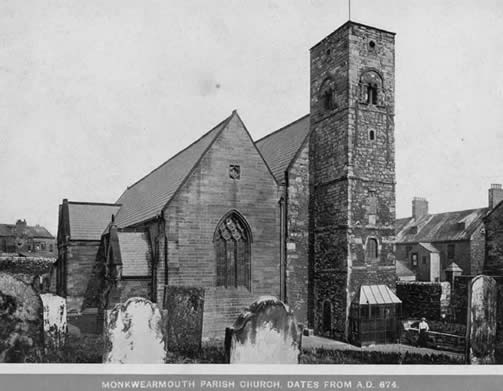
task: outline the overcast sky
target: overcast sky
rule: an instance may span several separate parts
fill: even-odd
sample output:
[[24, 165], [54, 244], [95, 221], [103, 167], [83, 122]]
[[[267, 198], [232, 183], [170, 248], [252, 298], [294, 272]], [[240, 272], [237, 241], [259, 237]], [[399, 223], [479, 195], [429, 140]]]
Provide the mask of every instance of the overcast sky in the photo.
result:
[[[348, 20], [348, 0], [273, 0], [233, 1], [229, 0], [97, 1], [0, 1], [0, 223], [13, 223], [18, 218], [26, 218], [29, 224], [40, 223], [56, 234], [58, 205], [64, 197], [76, 201], [115, 202], [124, 189], [173, 155], [237, 109], [255, 140], [309, 112], [309, 48]], [[503, 2], [499, 0], [352, 0], [352, 20], [396, 32], [396, 131], [397, 217], [409, 216], [411, 199], [414, 195], [428, 197], [431, 212], [438, 212], [486, 206], [489, 183], [503, 183]]]

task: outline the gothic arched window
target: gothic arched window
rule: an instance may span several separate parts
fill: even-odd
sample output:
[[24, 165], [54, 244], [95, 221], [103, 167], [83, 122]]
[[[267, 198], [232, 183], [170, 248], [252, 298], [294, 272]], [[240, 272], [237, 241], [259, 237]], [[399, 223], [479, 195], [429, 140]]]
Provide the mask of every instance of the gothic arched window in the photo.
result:
[[378, 243], [376, 239], [374, 238], [369, 238], [367, 241], [366, 250], [366, 254], [367, 260], [372, 261], [373, 261], [377, 260], [378, 256]]
[[335, 83], [331, 78], [327, 78], [322, 84], [319, 93], [319, 97], [323, 110], [332, 110], [336, 108], [335, 93]]
[[214, 236], [214, 242], [216, 258], [216, 282], [217, 286], [232, 287], [237, 287], [241, 286], [251, 289], [251, 233], [248, 225], [245, 219], [236, 211], [232, 211], [225, 216], [220, 222], [216, 229]]
[[376, 105], [380, 104], [384, 101], [383, 96], [382, 79], [380, 75], [375, 71], [367, 71], [361, 76], [360, 81], [360, 93], [361, 97], [360, 100], [362, 103]]

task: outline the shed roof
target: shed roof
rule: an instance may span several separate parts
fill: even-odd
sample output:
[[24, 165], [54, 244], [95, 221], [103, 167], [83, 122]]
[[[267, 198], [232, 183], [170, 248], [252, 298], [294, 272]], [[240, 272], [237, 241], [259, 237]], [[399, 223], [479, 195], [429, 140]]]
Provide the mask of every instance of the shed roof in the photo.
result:
[[390, 290], [388, 286], [384, 285], [363, 285], [360, 287], [359, 302], [360, 305], [369, 305], [396, 304], [401, 303], [401, 300]]
[[234, 113], [233, 114], [206, 133], [199, 139], [175, 155], [157, 168], [135, 183], [127, 188], [117, 201], [122, 206], [116, 218], [115, 222], [119, 228], [127, 227], [153, 218], [160, 213], [196, 165], [215, 139], [218, 134], [224, 129]]
[[396, 263], [396, 273], [398, 277], [414, 277], [416, 276], [414, 272], [407, 266], [405, 261], [401, 261], [397, 260]]
[[284, 179], [284, 173], [288, 168], [293, 159], [297, 156], [297, 153], [304, 143], [310, 131], [310, 116], [308, 114], [289, 124], [256, 141], [256, 145], [267, 163], [276, 179], [280, 184]]
[[395, 226], [396, 230], [396, 243], [429, 243], [440, 242], [469, 240], [471, 236], [480, 225], [484, 217], [488, 213], [489, 208], [480, 208], [467, 210], [425, 215], [417, 219], [410, 217], [396, 220]]
[[122, 276], [146, 276], [150, 275], [151, 251], [146, 232], [117, 232], [120, 251], [120, 256], [122, 263]]
[[113, 204], [90, 203], [78, 202], [68, 202], [69, 217], [70, 237], [71, 240], [100, 240], [103, 232], [111, 220], [112, 215], [115, 215], [118, 211], [121, 205]]

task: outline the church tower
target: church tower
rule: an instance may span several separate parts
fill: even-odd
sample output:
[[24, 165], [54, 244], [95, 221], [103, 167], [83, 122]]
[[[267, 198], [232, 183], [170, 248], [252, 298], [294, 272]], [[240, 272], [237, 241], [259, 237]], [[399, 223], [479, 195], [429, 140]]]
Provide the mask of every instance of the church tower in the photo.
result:
[[350, 324], [349, 313], [353, 301], [358, 299], [361, 285], [386, 285], [394, 291], [396, 277], [393, 250], [395, 212], [394, 98], [395, 71], [394, 33], [349, 21], [316, 45], [311, 49], [310, 108], [310, 245], [310, 291], [311, 323], [317, 334], [340, 338], [348, 338]]

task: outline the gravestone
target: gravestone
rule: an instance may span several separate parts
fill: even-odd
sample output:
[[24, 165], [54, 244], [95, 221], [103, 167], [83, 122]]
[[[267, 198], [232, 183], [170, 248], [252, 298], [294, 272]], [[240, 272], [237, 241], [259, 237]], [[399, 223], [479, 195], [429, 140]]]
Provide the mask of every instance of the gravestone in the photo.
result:
[[159, 308], [149, 300], [143, 298], [135, 297], [128, 300], [123, 304], [116, 305], [112, 310], [107, 312], [104, 331], [105, 341], [105, 345], [103, 363], [164, 363], [165, 355], [165, 347], [162, 329], [162, 317]]
[[41, 300], [39, 296], [30, 285], [6, 273], [0, 273], [0, 363], [31, 362], [36, 362], [40, 359], [43, 348], [43, 308]]
[[298, 364], [300, 349], [300, 337], [294, 315], [287, 305], [274, 297], [263, 297], [255, 302], [238, 317], [231, 330], [227, 330], [226, 335], [229, 363], [259, 363]]
[[203, 322], [204, 304], [204, 288], [176, 286], [166, 286], [165, 307], [169, 316], [167, 319], [167, 332], [166, 330], [167, 341], [170, 351], [175, 351], [194, 352], [200, 350], [201, 346]]
[[40, 295], [43, 306], [44, 343], [46, 350], [58, 350], [64, 345], [67, 331], [67, 320], [66, 301], [64, 298], [51, 293], [45, 293]]
[[495, 364], [496, 323], [497, 291], [496, 281], [491, 277], [482, 275], [474, 278], [471, 283], [470, 296], [469, 296], [467, 337], [468, 347], [468, 357], [470, 364], [474, 365], [487, 364]]

